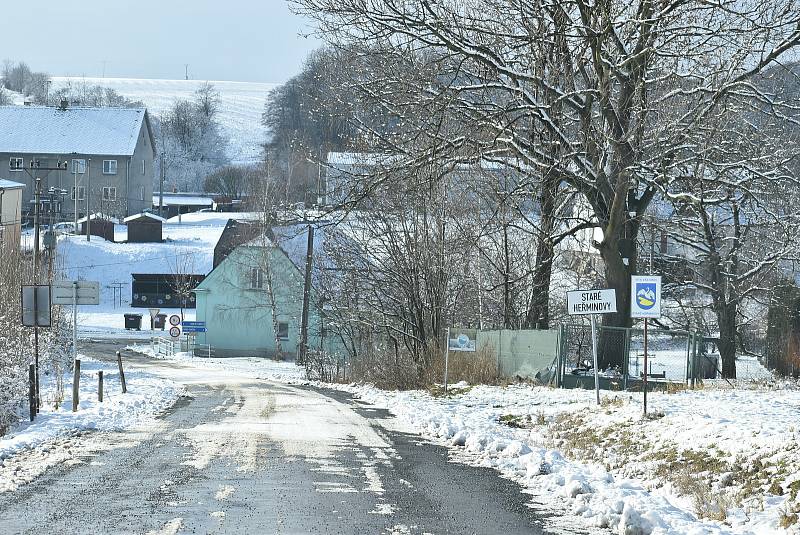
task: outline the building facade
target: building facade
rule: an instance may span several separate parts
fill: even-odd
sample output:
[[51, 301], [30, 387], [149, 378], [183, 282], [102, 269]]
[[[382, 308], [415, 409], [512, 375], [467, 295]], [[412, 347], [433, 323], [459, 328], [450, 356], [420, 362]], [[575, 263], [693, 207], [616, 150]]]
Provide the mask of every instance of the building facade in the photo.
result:
[[[25, 184], [22, 202], [22, 213], [29, 218], [33, 211], [36, 178], [41, 182], [42, 214], [61, 220], [71, 220], [78, 216], [99, 212], [120, 218], [152, 208], [154, 171], [156, 151], [149, 117], [145, 108], [112, 108], [70, 107], [64, 105], [57, 107], [31, 106], [0, 106], [0, 178]], [[62, 166], [66, 162], [66, 169], [46, 170], [41, 168]], [[52, 187], [57, 193], [53, 196], [49, 195]]]
[[0, 250], [6, 247], [11, 247], [18, 248], [20, 243], [20, 237], [22, 213], [22, 200], [24, 184], [7, 180], [0, 179]]

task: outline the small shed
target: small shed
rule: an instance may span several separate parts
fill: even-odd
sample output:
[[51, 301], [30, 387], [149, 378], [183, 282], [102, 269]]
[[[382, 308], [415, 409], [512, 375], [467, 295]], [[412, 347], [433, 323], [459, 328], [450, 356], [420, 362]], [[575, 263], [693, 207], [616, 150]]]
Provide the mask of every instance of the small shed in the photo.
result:
[[[92, 236], [97, 236], [110, 242], [114, 242], [114, 232], [115, 224], [119, 224], [119, 220], [102, 213], [95, 213], [89, 216], [90, 222], [89, 227], [89, 231]], [[78, 220], [79, 228], [79, 234], [86, 235], [86, 228], [87, 218], [83, 217]]]
[[166, 220], [152, 213], [144, 212], [142, 213], [130, 216], [124, 219], [124, 223], [127, 225], [128, 233], [127, 241], [130, 243], [151, 243], [163, 241], [163, 224]]

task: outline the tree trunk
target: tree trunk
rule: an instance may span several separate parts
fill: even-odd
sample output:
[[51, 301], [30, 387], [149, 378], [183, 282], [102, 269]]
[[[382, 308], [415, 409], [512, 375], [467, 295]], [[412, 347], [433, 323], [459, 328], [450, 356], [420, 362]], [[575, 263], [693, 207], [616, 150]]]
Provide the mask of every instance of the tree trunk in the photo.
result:
[[721, 358], [721, 369], [722, 377], [726, 379], [736, 379], [736, 362], [735, 357], [736, 343], [736, 323], [737, 307], [735, 303], [729, 303], [721, 302], [716, 308], [719, 329], [720, 333], [718, 346]]
[[[626, 253], [628, 257], [628, 263], [623, 262], [623, 258], [620, 252], [619, 240], [609, 236], [600, 245], [600, 253], [604, 263], [607, 288], [616, 290], [617, 313], [603, 314], [598, 346], [598, 366], [602, 371], [611, 367], [622, 368], [624, 360], [628, 357], [625, 353], [624, 331], [612, 329], [631, 327], [632, 323], [630, 316], [631, 275], [635, 273], [636, 267], [636, 250], [632, 246]], [[634, 235], [632, 228], [626, 235]]]
[[555, 228], [555, 191], [559, 182], [552, 180], [545, 183], [539, 196], [541, 216], [541, 227], [538, 234], [535, 260], [536, 264], [532, 280], [532, 290], [524, 327], [531, 329], [549, 329], [549, 294], [554, 256], [554, 244], [551, 238]]

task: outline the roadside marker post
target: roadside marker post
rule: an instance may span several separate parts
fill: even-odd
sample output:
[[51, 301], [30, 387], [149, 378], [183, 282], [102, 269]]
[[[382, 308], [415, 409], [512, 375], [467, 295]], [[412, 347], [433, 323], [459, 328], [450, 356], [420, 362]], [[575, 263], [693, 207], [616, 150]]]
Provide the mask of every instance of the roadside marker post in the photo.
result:
[[617, 313], [616, 298], [616, 291], [613, 289], [594, 289], [592, 290], [579, 290], [567, 292], [568, 315], [589, 315], [591, 324], [592, 346], [595, 390], [597, 404], [600, 405], [599, 378], [596, 327], [596, 321], [595, 316], [598, 314]]
[[631, 280], [631, 318], [644, 318], [644, 324], [644, 363], [643, 386], [643, 414], [647, 415], [648, 359], [648, 318], [661, 318], [661, 276], [652, 276], [632, 275]]

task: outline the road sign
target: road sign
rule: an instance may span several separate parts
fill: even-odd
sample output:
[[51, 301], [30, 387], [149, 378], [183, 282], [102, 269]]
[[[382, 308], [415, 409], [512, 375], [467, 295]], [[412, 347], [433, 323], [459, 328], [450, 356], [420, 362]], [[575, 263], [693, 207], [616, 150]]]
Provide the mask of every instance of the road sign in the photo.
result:
[[178, 326], [181, 322], [181, 319], [179, 315], [174, 314], [169, 317], [169, 321], [170, 325], [174, 326]]
[[631, 277], [631, 318], [661, 318], [661, 276], [639, 276], [635, 275]]
[[182, 324], [185, 330], [186, 327], [203, 327], [207, 326], [205, 321], [183, 321]]
[[580, 290], [567, 292], [568, 310], [568, 315], [587, 315], [613, 313], [617, 312], [615, 289], [595, 289], [593, 290]]
[[151, 319], [155, 319], [155, 317], [159, 314], [160, 310], [159, 308], [149, 308], [149, 311]]
[[174, 326], [170, 328], [169, 333], [172, 338], [179, 338], [181, 334], [181, 330], [178, 326]]
[[23, 286], [21, 295], [22, 305], [22, 325], [28, 327], [51, 327], [51, 297], [50, 286], [46, 285], [37, 285], [35, 286]]
[[73, 305], [76, 296], [75, 292], [77, 288], [77, 305], [99, 305], [99, 282], [95, 281], [54, 281], [52, 285], [52, 303], [58, 305]]
[[448, 349], [451, 351], [455, 351], [476, 352], [476, 345], [477, 329], [470, 329], [450, 328], [448, 331]]
[[200, 332], [203, 333], [208, 331], [205, 327], [201, 327], [187, 326], [183, 325], [183, 332], [187, 334], [190, 333], [196, 333]]

